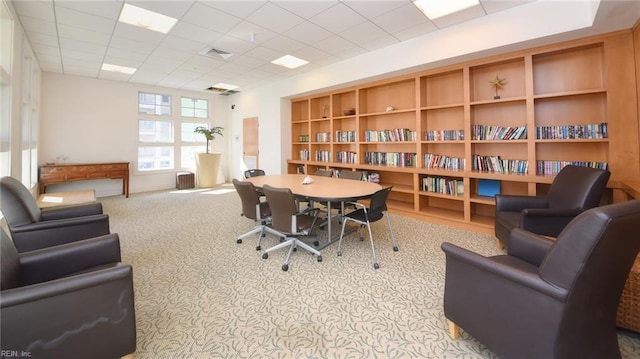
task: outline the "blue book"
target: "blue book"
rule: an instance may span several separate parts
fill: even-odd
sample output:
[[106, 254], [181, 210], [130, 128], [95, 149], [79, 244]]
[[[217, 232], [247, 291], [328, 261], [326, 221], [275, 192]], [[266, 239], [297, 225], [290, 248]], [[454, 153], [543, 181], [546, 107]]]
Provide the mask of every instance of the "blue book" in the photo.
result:
[[496, 194], [500, 194], [500, 181], [498, 180], [483, 179], [479, 179], [478, 186], [478, 195], [481, 196], [494, 197]]

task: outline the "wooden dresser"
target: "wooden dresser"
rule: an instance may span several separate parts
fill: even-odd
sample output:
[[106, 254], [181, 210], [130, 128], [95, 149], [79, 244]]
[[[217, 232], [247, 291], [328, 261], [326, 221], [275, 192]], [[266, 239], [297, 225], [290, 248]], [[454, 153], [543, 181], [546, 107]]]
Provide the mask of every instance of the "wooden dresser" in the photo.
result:
[[78, 181], [105, 179], [122, 179], [122, 192], [128, 199], [129, 195], [129, 162], [118, 162], [116, 163], [97, 163], [75, 164], [58, 164], [44, 165], [39, 167], [39, 190], [40, 194], [45, 193], [47, 185]]

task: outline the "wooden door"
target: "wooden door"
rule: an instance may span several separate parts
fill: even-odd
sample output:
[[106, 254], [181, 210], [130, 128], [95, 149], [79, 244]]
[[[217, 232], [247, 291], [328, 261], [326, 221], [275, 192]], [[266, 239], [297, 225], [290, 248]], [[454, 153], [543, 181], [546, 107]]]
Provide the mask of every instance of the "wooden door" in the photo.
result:
[[259, 168], [259, 164], [258, 160], [259, 156], [258, 127], [258, 117], [243, 118], [243, 162], [247, 169]]

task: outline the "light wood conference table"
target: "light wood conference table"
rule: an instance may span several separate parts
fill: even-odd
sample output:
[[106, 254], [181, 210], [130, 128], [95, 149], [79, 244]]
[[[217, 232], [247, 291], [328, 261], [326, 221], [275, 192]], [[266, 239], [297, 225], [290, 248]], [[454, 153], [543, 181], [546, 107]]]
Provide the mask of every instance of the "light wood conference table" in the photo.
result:
[[307, 198], [314, 201], [327, 203], [327, 210], [328, 214], [327, 225], [327, 241], [320, 248], [325, 247], [331, 243], [331, 203], [341, 203], [369, 198], [383, 187], [376, 183], [338, 178], [309, 175], [314, 181], [310, 184], [302, 184], [303, 179], [308, 175], [300, 174], [284, 174], [282, 175], [270, 175], [247, 178], [246, 181], [252, 182], [256, 187], [260, 188], [266, 184], [273, 187], [285, 188], [289, 188], [295, 196], [300, 197]]

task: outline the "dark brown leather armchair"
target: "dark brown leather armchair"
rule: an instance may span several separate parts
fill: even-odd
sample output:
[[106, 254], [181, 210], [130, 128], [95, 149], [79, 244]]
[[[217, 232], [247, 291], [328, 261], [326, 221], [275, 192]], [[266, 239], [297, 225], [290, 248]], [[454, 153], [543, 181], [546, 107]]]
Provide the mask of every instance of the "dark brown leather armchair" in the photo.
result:
[[588, 209], [598, 206], [610, 175], [610, 171], [593, 168], [569, 165], [565, 167], [556, 175], [546, 196], [540, 196], [496, 195], [495, 220], [495, 234], [499, 242], [499, 246], [508, 247], [511, 230], [515, 228], [521, 228], [537, 234], [556, 237], [574, 217]]
[[521, 229], [514, 229], [507, 254], [487, 258], [449, 243], [443, 243], [442, 248], [446, 255], [446, 272], [444, 302], [444, 311], [455, 339], [460, 327], [502, 358], [533, 359], [620, 358], [616, 329], [616, 313], [622, 291], [632, 265], [640, 249], [640, 199], [591, 209], [576, 217], [554, 241]]
[[16, 247], [19, 252], [23, 252], [98, 236], [109, 234], [109, 217], [103, 211], [101, 203], [96, 202], [84, 205], [78, 205], [55, 207], [44, 209], [39, 208], [34, 198], [25, 186], [13, 177], [6, 176], [0, 179], [0, 210], [5, 217]]
[[6, 232], [0, 229], [1, 243], [0, 315], [1, 319], [0, 345], [2, 351], [16, 351], [34, 358], [117, 358], [134, 352], [136, 345], [136, 332], [132, 270], [131, 266], [120, 263], [120, 248], [118, 234], [112, 234], [19, 254]]

